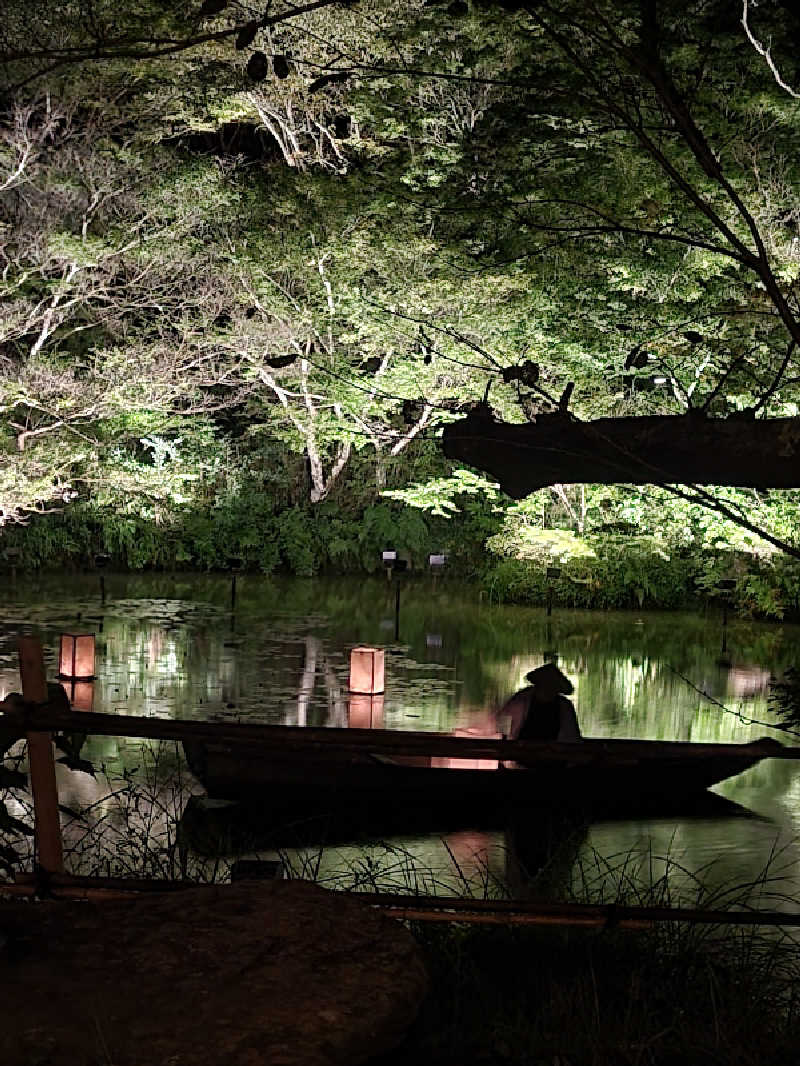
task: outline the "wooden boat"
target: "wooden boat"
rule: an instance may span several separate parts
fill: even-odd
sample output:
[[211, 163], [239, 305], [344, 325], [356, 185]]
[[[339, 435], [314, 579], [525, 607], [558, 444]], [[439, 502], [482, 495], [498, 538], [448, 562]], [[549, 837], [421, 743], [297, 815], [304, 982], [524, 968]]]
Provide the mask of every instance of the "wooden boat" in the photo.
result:
[[183, 742], [188, 764], [212, 798], [263, 802], [266, 792], [288, 809], [347, 808], [386, 802], [440, 812], [533, 806], [571, 807], [601, 811], [646, 809], [697, 794], [752, 767], [763, 758], [784, 753], [781, 743], [768, 738], [745, 744], [713, 744], [657, 741], [588, 739], [572, 744], [455, 737], [443, 734], [361, 729], [310, 729], [262, 726], [258, 742]]

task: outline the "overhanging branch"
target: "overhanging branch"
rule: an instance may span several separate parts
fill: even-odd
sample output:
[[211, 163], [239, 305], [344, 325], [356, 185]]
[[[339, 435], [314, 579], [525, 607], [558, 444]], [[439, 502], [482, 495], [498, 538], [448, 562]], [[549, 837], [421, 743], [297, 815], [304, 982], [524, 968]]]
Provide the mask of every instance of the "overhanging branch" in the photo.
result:
[[581, 422], [562, 414], [540, 415], [535, 423], [513, 424], [498, 422], [480, 408], [466, 419], [444, 427], [444, 449], [449, 458], [460, 460], [493, 475], [507, 494], [519, 498], [548, 485], [579, 482], [644, 484], [669, 482], [773, 488], [800, 488], [800, 419], [709, 419], [696, 415], [623, 417]]

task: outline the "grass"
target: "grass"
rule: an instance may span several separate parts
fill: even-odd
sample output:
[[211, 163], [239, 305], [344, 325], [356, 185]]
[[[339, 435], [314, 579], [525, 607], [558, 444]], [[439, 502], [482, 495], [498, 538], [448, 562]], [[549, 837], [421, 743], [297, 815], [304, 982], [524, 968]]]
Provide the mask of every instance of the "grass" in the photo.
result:
[[767, 941], [757, 933], [733, 934], [697, 944], [684, 937], [674, 940], [659, 931], [646, 934], [580, 931], [419, 926], [414, 930], [427, 958], [432, 987], [422, 1014], [399, 1050], [380, 1060], [380, 1066], [395, 1066], [407, 1062], [443, 1066], [500, 1062], [568, 1066], [701, 1066], [775, 1066], [796, 1062], [800, 1022], [796, 989], [800, 970], [795, 946], [779, 940]]

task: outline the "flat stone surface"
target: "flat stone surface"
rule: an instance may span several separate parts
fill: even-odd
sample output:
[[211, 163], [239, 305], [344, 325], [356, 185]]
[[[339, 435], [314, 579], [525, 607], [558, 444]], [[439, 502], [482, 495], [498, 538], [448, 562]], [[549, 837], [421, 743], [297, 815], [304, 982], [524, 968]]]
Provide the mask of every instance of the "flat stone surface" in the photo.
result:
[[0, 956], [0, 1061], [6, 1066], [222, 1066], [353, 1066], [394, 1045], [414, 1018], [428, 985], [420, 951], [405, 927], [362, 904], [303, 881], [249, 882], [111, 902], [0, 902], [0, 928], [9, 941]]

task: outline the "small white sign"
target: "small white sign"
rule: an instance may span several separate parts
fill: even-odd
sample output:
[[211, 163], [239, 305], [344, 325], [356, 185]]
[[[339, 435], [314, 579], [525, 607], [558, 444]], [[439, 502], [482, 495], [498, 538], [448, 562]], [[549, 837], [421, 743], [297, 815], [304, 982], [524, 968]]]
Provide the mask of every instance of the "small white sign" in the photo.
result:
[[443, 554], [431, 554], [429, 557], [429, 565], [432, 567], [444, 567], [446, 560], [446, 556]]
[[397, 557], [397, 551], [382, 551], [382, 559], [384, 563], [388, 562], [392, 562], [396, 561]]

